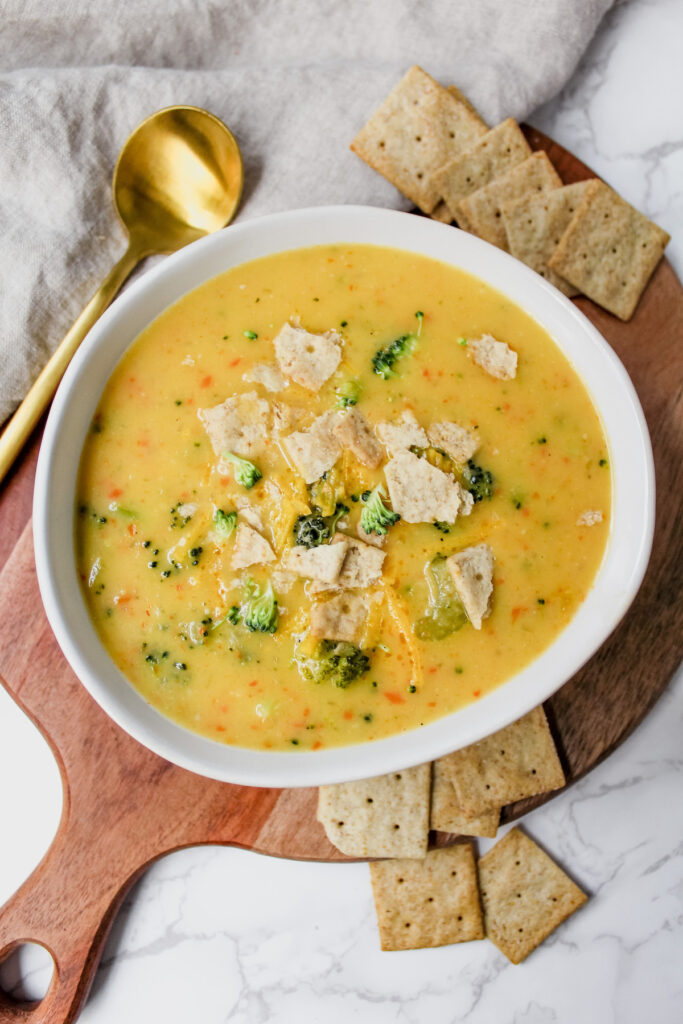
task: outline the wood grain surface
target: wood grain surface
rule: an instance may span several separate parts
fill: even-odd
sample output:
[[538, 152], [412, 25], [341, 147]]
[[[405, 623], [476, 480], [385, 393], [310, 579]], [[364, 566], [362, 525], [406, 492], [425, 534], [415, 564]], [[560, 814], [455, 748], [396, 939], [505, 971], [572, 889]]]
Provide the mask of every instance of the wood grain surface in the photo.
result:
[[[29, 517], [40, 428], [0, 493], [0, 673], [12, 697], [35, 722], [51, 746], [62, 775], [65, 805], [55, 841], [34, 873], [0, 911], [0, 961], [22, 941], [39, 941], [51, 951], [57, 967], [47, 996], [38, 1004], [17, 1004], [0, 992], [0, 1021], [63, 1024], [75, 1020], [87, 996], [111, 923], [128, 889], [150, 863], [171, 850], [202, 843], [230, 844], [271, 855], [301, 859], [346, 860], [327, 840], [315, 818], [316, 790], [248, 789], [206, 779], [172, 765], [142, 747], [110, 721], [75, 678], [60, 653], [44, 615], [36, 582]], [[683, 523], [681, 500], [683, 290], [668, 262], [662, 260], [632, 320], [625, 325], [583, 298], [576, 302], [617, 351], [636, 385], [652, 435], [658, 484], [656, 532], [652, 559], [643, 585], [629, 613], [594, 658], [545, 705], [571, 785], [624, 741], [664, 690], [680, 659], [680, 557]], [[546, 150], [567, 184], [593, 175], [572, 155], [533, 129], [525, 129], [533, 148]], [[551, 797], [529, 799], [504, 809], [503, 821], [513, 820]], [[437, 833], [433, 841], [439, 846], [455, 838]]]

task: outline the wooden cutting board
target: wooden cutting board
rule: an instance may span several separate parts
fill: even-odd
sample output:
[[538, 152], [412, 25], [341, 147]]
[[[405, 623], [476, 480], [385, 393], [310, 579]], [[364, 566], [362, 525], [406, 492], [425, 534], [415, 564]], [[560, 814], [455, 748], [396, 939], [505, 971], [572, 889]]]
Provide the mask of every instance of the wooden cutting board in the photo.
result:
[[[315, 817], [316, 791], [243, 788], [206, 779], [174, 766], [139, 745], [107, 718], [75, 678], [61, 655], [44, 616], [36, 582], [29, 515], [40, 430], [0, 494], [0, 673], [7, 689], [48, 740], [60, 767], [64, 789], [64, 813], [54, 842], [38, 868], [0, 912], [0, 961], [19, 941], [41, 941], [53, 955], [57, 967], [50, 990], [40, 1004], [19, 1006], [0, 995], [0, 1020], [56, 1024], [75, 1020], [87, 996], [111, 923], [128, 889], [152, 861], [172, 850], [201, 843], [229, 844], [282, 857], [334, 861], [346, 860], [329, 843]], [[630, 734], [665, 688], [680, 658], [677, 604], [680, 588], [682, 423], [680, 393], [683, 364], [683, 290], [667, 261], [661, 262], [631, 323], [624, 324], [582, 298], [577, 303], [619, 354], [636, 385], [652, 434], [658, 481], [657, 524], [652, 561], [640, 593], [626, 618], [593, 659], [546, 704], [570, 785], [607, 756]], [[546, 150], [566, 183], [592, 176], [588, 168], [542, 134], [526, 129], [533, 148]], [[545, 795], [504, 808], [503, 821], [510, 821], [550, 798]], [[435, 844], [449, 843], [454, 837], [435, 835]]]

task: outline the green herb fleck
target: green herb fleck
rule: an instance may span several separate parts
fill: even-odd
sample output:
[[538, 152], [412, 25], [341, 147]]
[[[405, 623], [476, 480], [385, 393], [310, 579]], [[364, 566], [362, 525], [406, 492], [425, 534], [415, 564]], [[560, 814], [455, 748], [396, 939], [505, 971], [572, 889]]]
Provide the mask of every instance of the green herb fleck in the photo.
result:
[[250, 340], [256, 340], [258, 337], [258, 333], [252, 330], [243, 330], [243, 336]]

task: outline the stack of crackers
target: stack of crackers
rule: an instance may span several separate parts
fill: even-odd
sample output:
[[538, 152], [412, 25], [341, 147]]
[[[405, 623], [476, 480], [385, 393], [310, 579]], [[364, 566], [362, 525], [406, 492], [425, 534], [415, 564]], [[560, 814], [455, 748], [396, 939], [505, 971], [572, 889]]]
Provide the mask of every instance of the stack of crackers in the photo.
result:
[[351, 149], [386, 178], [430, 217], [458, 226], [507, 251], [537, 271], [569, 297], [584, 294], [622, 320], [629, 320], [668, 242], [669, 235], [631, 206], [607, 185], [595, 178], [565, 186], [544, 150], [533, 153], [524, 134], [512, 117], [491, 129], [456, 87], [444, 88], [416, 65], [404, 76], [352, 142]]
[[477, 862], [471, 841], [461, 841], [447, 848], [429, 850], [430, 829], [469, 836], [495, 837], [502, 807], [517, 800], [563, 787], [565, 778], [543, 709], [539, 707], [508, 727], [475, 744], [428, 764], [357, 782], [320, 787], [318, 817], [332, 843], [349, 857], [390, 858], [370, 865], [382, 950], [393, 950], [431, 947], [489, 937], [514, 964], [520, 962], [587, 899], [583, 891], [529, 838], [515, 828]]

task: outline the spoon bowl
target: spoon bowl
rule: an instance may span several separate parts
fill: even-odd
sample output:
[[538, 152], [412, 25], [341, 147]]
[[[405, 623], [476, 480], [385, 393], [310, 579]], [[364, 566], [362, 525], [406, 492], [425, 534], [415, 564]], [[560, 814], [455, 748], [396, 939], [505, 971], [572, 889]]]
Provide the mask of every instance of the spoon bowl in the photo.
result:
[[114, 171], [113, 198], [119, 216], [141, 254], [172, 252], [204, 235], [219, 229], [233, 218], [242, 195], [243, 167], [239, 147], [233, 135], [223, 123], [207, 111], [192, 106], [175, 106], [157, 112], [141, 123], [130, 136], [120, 154]]

